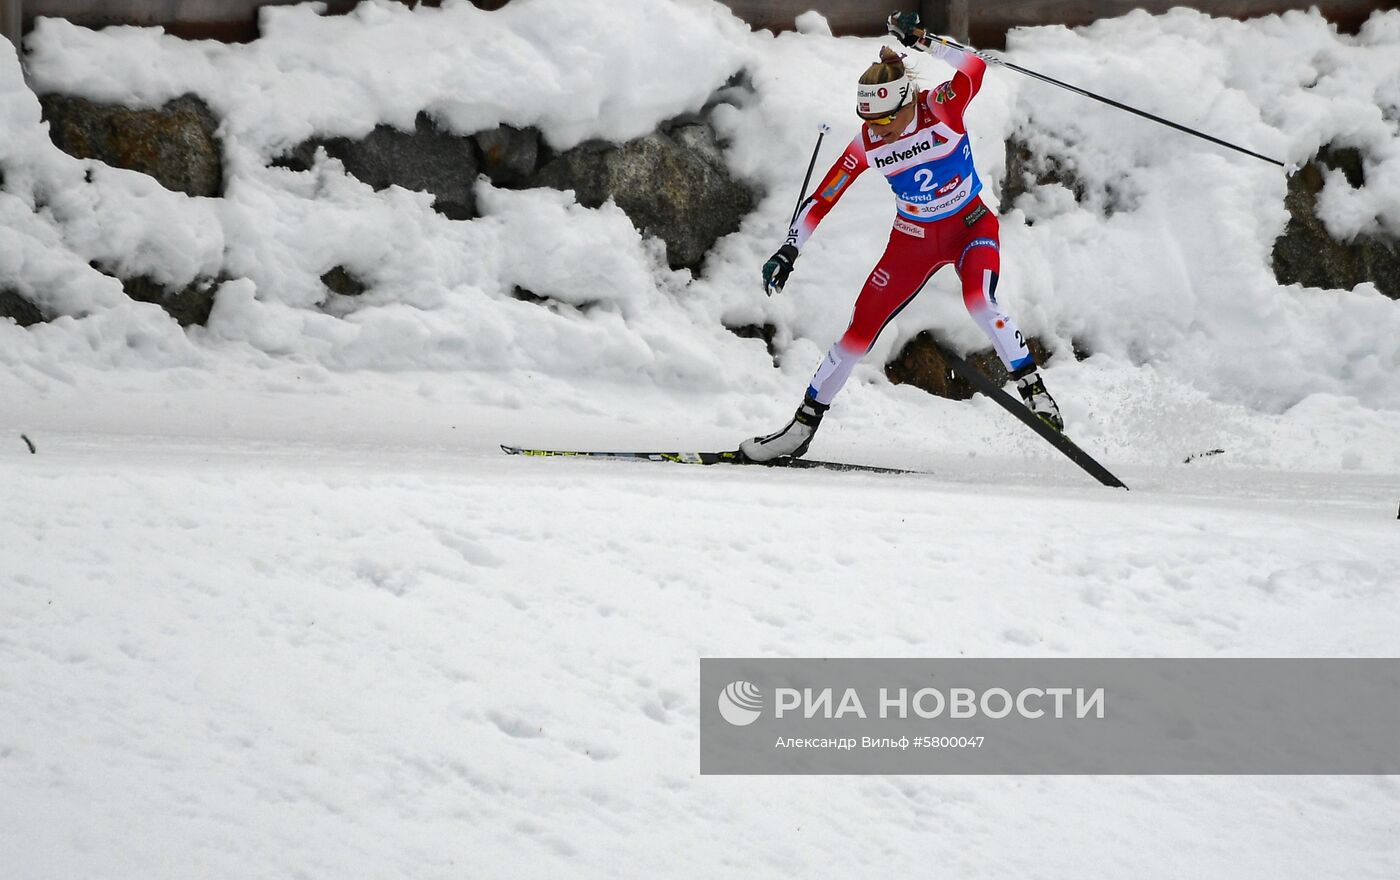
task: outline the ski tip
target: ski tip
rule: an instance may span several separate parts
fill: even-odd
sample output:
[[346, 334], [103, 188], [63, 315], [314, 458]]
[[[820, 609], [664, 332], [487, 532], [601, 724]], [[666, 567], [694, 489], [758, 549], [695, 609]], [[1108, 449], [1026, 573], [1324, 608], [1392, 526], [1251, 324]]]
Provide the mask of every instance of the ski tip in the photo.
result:
[[513, 455], [522, 453], [522, 449], [518, 447], [509, 446], [505, 444], [500, 444], [500, 448], [502, 452]]

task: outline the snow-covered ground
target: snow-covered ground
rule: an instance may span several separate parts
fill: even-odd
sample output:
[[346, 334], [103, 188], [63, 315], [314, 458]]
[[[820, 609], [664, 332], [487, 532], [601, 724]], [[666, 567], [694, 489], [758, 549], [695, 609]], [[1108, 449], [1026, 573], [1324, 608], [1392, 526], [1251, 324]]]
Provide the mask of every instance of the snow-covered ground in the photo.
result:
[[[1393, 877], [1400, 789], [1394, 777], [723, 778], [698, 776], [699, 656], [1393, 656], [1400, 624], [1399, 478], [1224, 468], [1211, 463], [1123, 469], [1132, 493], [1103, 489], [1058, 462], [881, 449], [864, 458], [927, 468], [933, 476], [897, 477], [515, 459], [498, 454], [492, 441], [540, 430], [540, 415], [390, 383], [311, 396], [292, 387], [277, 392], [127, 396], [148, 418], [97, 401], [67, 429], [36, 435], [37, 456], [15, 438], [1, 453], [4, 615], [0, 644], [0, 848], [8, 877], [888, 876], [931, 871], [969, 877]], [[549, 430], [609, 446], [636, 438], [601, 412]]]
[[[188, 44], [138, 30], [87, 31], [44, 21], [29, 42], [31, 86], [147, 105], [195, 90], [224, 118], [231, 186], [226, 200], [192, 199], [52, 149], [13, 55], [0, 56], [0, 278], [63, 318], [39, 327], [0, 326], [0, 874], [13, 878], [632, 876], [1283, 877], [1390, 878], [1400, 862], [1400, 784], [1393, 778], [699, 777], [699, 656], [1395, 656], [1400, 645], [1400, 305], [1377, 294], [1278, 286], [1267, 262], [1285, 218], [1278, 172], [994, 70], [973, 107], [978, 163], [994, 188], [1003, 171], [1002, 139], [1018, 131], [1081, 162], [1091, 201], [1046, 191], [1003, 216], [1006, 302], [1053, 350], [1079, 339], [1094, 356], [1057, 358], [1046, 372], [1075, 436], [1134, 488], [1103, 490], [988, 401], [948, 402], [882, 380], [877, 364], [927, 326], [968, 347], [982, 344], [945, 277], [900, 317], [833, 410], [812, 454], [928, 472], [901, 477], [506, 458], [496, 443], [596, 448], [719, 449], [786, 419], [884, 239], [890, 196], [878, 180], [863, 180], [816, 234], [783, 297], [763, 298], [756, 269], [779, 241], [819, 121], [848, 137], [851, 84], [880, 41], [831, 38], [811, 15], [797, 34], [753, 33], [710, 2], [516, 0], [499, 13], [368, 3], [349, 18], [320, 19], [309, 6], [269, 10], [265, 38], [249, 47]], [[1245, 24], [1179, 12], [1012, 35], [1015, 60], [1294, 162], [1334, 139], [1368, 150], [1368, 188], [1323, 200], [1335, 230], [1400, 229], [1400, 11], [1377, 16], [1356, 39], [1302, 13]], [[770, 194], [696, 279], [673, 271], [615, 208], [582, 209], [567, 194], [480, 189], [484, 218], [448, 222], [412, 192], [372, 192], [330, 166], [300, 175], [264, 162], [311, 132], [351, 135], [428, 110], [462, 133], [502, 123], [539, 125], [554, 145], [638, 134], [703, 102], [741, 68], [754, 90], [717, 114], [734, 170]], [[96, 259], [179, 284], [201, 274], [229, 274], [208, 327], [185, 331], [87, 266]], [[342, 318], [316, 310], [319, 274], [341, 263], [374, 282], [362, 308]], [[514, 284], [597, 307], [571, 315], [509, 298]], [[778, 324], [781, 363], [722, 323]]]

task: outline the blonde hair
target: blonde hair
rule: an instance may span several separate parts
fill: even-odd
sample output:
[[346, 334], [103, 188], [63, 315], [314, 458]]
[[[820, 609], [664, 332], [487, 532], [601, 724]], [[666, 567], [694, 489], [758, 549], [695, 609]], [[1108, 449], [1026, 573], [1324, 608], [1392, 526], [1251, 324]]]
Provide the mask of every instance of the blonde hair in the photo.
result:
[[865, 85], [878, 85], [896, 81], [908, 74], [911, 80], [916, 79], [914, 72], [906, 67], [903, 56], [886, 46], [881, 49], [880, 60], [870, 65], [859, 79], [859, 83]]

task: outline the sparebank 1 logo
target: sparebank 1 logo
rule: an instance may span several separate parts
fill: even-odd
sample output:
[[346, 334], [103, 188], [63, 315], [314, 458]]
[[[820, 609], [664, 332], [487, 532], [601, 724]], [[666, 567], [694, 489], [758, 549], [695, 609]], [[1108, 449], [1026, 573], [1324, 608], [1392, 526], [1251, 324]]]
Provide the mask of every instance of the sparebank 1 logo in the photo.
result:
[[758, 687], [746, 681], [735, 681], [726, 686], [721, 692], [718, 701], [718, 706], [722, 717], [730, 724], [736, 726], [748, 726], [760, 717], [763, 705], [762, 692]]

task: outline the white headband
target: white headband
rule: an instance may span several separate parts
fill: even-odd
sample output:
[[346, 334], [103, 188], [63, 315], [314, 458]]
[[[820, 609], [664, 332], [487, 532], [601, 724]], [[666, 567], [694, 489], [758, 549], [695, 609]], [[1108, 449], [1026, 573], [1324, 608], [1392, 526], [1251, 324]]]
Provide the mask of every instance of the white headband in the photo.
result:
[[857, 101], [857, 114], [864, 118], [876, 118], [892, 114], [907, 103], [913, 89], [913, 84], [907, 74], [891, 82], [879, 84], [858, 84]]

